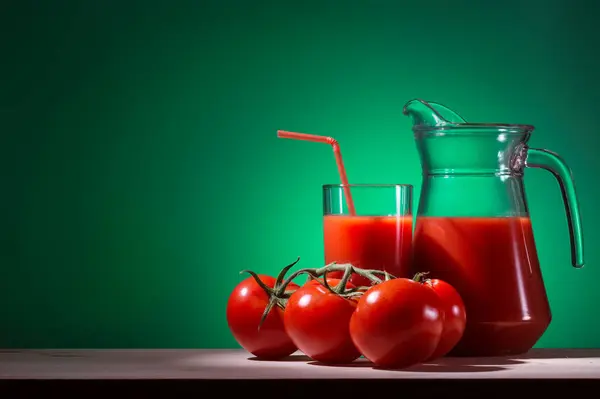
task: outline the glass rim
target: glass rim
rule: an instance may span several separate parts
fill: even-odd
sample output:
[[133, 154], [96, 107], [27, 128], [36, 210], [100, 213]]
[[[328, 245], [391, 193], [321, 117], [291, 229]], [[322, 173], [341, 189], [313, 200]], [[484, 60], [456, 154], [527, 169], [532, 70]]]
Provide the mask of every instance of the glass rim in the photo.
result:
[[324, 189], [337, 188], [350, 187], [348, 188], [359, 187], [382, 188], [398, 187], [403, 188], [413, 189], [415, 185], [411, 184], [395, 184], [391, 183], [385, 184], [378, 184], [349, 184], [348, 185], [342, 184], [325, 184], [321, 187]]

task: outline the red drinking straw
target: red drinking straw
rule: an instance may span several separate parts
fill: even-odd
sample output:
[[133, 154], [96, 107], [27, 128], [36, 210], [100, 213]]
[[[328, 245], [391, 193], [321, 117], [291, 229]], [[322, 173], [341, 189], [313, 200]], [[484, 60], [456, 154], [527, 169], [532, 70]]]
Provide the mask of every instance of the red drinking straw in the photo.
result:
[[355, 210], [345, 169], [342, 158], [341, 150], [337, 141], [331, 137], [300, 133], [278, 130], [277, 134], [279, 138], [284, 138], [329, 144], [332, 146], [340, 178], [346, 199], [347, 206], [350, 214], [353, 216], [355, 215]]

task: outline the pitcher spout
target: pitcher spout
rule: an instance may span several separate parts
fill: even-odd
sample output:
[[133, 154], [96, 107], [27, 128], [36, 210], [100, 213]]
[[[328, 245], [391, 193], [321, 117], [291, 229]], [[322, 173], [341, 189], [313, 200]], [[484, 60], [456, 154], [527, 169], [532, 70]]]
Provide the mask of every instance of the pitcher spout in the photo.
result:
[[428, 128], [457, 125], [466, 123], [465, 119], [455, 112], [443, 105], [435, 102], [430, 102], [420, 99], [412, 99], [405, 104], [403, 108], [403, 114], [410, 117], [413, 123], [413, 128]]

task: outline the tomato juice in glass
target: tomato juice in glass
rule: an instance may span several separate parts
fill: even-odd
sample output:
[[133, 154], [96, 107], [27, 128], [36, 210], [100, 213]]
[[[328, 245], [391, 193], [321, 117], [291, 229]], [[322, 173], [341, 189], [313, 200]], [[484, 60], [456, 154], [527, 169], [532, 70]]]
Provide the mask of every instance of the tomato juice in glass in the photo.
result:
[[[323, 223], [325, 263], [350, 263], [357, 268], [383, 270], [396, 277], [407, 277], [410, 270], [412, 239], [412, 185], [389, 184], [387, 185], [349, 185], [356, 211], [354, 215], [349, 214], [342, 185], [326, 185], [323, 189], [324, 210]], [[354, 284], [366, 286], [372, 285], [369, 280], [354, 274], [351, 279]], [[341, 277], [343, 273], [335, 272], [330, 274], [331, 277]]]

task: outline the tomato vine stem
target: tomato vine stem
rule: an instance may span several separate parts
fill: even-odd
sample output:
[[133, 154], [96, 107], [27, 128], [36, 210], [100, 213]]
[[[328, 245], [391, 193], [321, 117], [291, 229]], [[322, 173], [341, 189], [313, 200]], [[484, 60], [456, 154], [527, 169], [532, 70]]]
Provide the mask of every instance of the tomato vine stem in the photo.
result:
[[[373, 270], [357, 268], [350, 263], [338, 264], [335, 261], [320, 268], [308, 268], [300, 269], [290, 275], [287, 279], [283, 281], [279, 287], [280, 292], [275, 292], [278, 296], [284, 292], [288, 284], [301, 275], [308, 274], [310, 278], [314, 279], [325, 276], [327, 273], [343, 271], [345, 277], [347, 272], [347, 277], [343, 286], [340, 282], [340, 286], [344, 288], [349, 279], [352, 274], [356, 274], [363, 277], [367, 278], [371, 283], [378, 284], [384, 280], [377, 276], [382, 276], [386, 280], [397, 278], [387, 272], [379, 270]], [[324, 279], [325, 285], [326, 283], [326, 279]]]
[[413, 280], [416, 282], [424, 282], [428, 280], [424, 277], [426, 276], [430, 273], [428, 272], [418, 272], [413, 276]]
[[341, 280], [336, 288], [335, 293], [338, 294], [343, 294], [345, 290], [347, 284], [352, 273], [352, 267], [347, 267], [345, 271]]
[[[352, 274], [356, 274], [367, 279], [374, 285], [397, 278], [386, 271], [371, 269], [373, 270], [357, 268], [350, 263], [344, 263], [340, 264], [333, 262], [319, 268], [304, 268], [296, 271], [286, 278], [284, 277], [290, 269], [299, 262], [300, 256], [295, 261], [289, 264], [282, 269], [278, 275], [275, 283], [272, 288], [266, 285], [260, 278], [258, 274], [251, 270], [244, 269], [240, 273], [248, 273], [265, 292], [269, 300], [258, 326], [259, 331], [269, 313], [276, 306], [284, 310], [289, 297], [296, 291], [287, 288], [292, 281], [302, 275], [308, 275], [309, 280], [316, 279], [330, 291], [335, 294], [348, 299], [358, 297], [364, 294], [370, 287], [368, 286], [361, 286], [349, 289], [345, 288]], [[333, 272], [343, 272], [343, 276], [336, 287], [332, 288], [327, 281], [327, 274]], [[418, 274], [414, 278], [416, 282], [422, 277]]]

